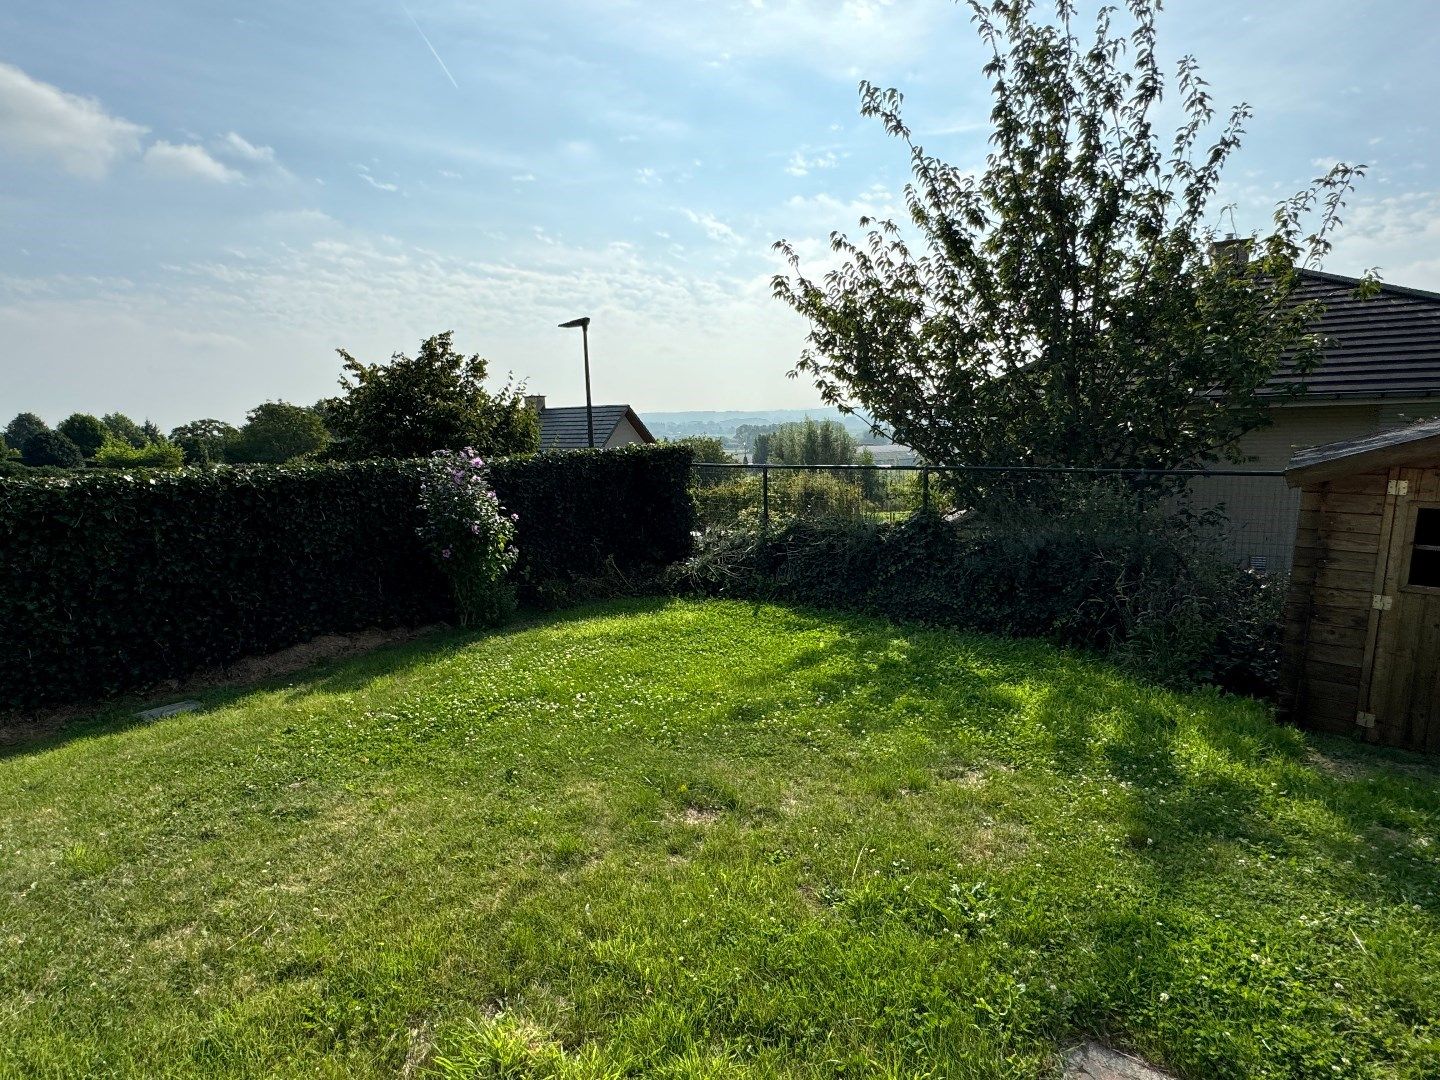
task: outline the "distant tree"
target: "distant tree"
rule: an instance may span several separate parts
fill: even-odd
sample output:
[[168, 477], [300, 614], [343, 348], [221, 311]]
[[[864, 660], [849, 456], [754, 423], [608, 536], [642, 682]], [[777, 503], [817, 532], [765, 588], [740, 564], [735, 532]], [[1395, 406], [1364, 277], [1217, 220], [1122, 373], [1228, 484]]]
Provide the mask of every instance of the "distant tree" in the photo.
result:
[[140, 426], [141, 435], [147, 445], [153, 443], [161, 441], [165, 438], [164, 434], [156, 424], [147, 417]]
[[76, 468], [83, 464], [84, 456], [74, 442], [59, 432], [46, 429], [31, 434], [21, 446], [21, 459], [25, 465], [34, 467], [53, 466], [64, 468]]
[[854, 462], [857, 447], [856, 440], [841, 424], [833, 420], [817, 421], [808, 417], [803, 423], [779, 424], [773, 432], [758, 434], [754, 446], [753, 459], [758, 464], [848, 465]]
[[240, 435], [239, 430], [229, 423], [215, 419], [207, 418], [181, 425], [170, 431], [169, 440], [181, 449], [186, 463], [193, 465], [217, 464], [226, 461], [234, 450]]
[[775, 423], [766, 424], [748, 424], [740, 425], [735, 429], [734, 436], [743, 448], [746, 454], [752, 454], [757, 440], [759, 436], [773, 432], [780, 425]]
[[735, 458], [725, 450], [723, 439], [713, 436], [687, 436], [674, 441], [691, 449], [694, 463], [734, 464]]
[[95, 456], [96, 465], [106, 468], [150, 468], [173, 469], [185, 465], [184, 456], [180, 447], [162, 436], [138, 448], [113, 437], [107, 440]]
[[[1345, 199], [1364, 168], [1340, 163], [1276, 208], [1270, 233], [1249, 237], [1254, 259], [1213, 257], [1221, 173], [1240, 143], [1251, 111], [1242, 104], [1214, 131], [1214, 105], [1192, 57], [1178, 61], [1173, 101], [1161, 102], [1167, 83], [1155, 32], [1160, 0], [1127, 0], [1132, 26], [1116, 30], [1116, 6], [1101, 7], [1093, 37], [1075, 32], [1073, 0], [1057, 0], [1050, 11], [1031, 0], [970, 0], [968, 5], [988, 56], [984, 72], [994, 96], [987, 153], [977, 169], [942, 161], [917, 144], [903, 118], [900, 92], [861, 84], [861, 111], [905, 144], [913, 178], [904, 191], [907, 222], [861, 218], [864, 240], [832, 237], [841, 264], [818, 280], [805, 277], [797, 248], [778, 243], [793, 272], [775, 278], [775, 294], [809, 321], [811, 334], [793, 373], [813, 379], [826, 404], [863, 411], [930, 462], [1179, 468], [1212, 460], [1269, 417], [1268, 383], [1282, 361], [1303, 375], [1318, 363], [1321, 343], [1311, 330], [1318, 308], [1298, 297], [1299, 269], [1327, 255]], [[1172, 139], [1158, 128], [1172, 112], [1179, 122]]]
[[508, 382], [494, 394], [484, 387], [489, 365], [478, 354], [466, 357], [453, 348], [451, 331], [427, 338], [414, 358], [396, 352], [388, 364], [363, 364], [343, 349], [337, 350], [343, 362], [342, 397], [326, 410], [337, 439], [336, 453], [350, 459], [382, 457], [421, 457], [437, 450], [457, 450], [470, 445], [486, 457], [530, 453], [539, 447], [539, 429], [537, 413], [525, 406], [523, 386]]
[[92, 458], [104, 443], [109, 431], [100, 419], [90, 414], [73, 413], [58, 425], [56, 430], [71, 440], [79, 449], [84, 457]]
[[123, 413], [114, 412], [102, 416], [102, 421], [114, 437], [136, 448], [144, 447], [146, 438], [140, 426]]
[[251, 410], [233, 445], [233, 460], [240, 462], [278, 464], [321, 450], [329, 443], [329, 435], [320, 417], [310, 408], [277, 401], [265, 403]]
[[49, 430], [48, 425], [36, 414], [29, 412], [23, 412], [16, 415], [5, 428], [4, 435], [5, 441], [9, 447], [22, 451], [24, 445], [32, 435]]

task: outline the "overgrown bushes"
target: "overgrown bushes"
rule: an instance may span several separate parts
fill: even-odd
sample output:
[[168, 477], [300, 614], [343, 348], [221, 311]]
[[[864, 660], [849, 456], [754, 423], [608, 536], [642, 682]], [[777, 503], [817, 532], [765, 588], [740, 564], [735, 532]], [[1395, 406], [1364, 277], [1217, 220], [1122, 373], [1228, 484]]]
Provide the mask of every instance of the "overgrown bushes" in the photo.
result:
[[985, 511], [950, 520], [930, 512], [893, 525], [862, 522], [791, 522], [767, 531], [740, 529], [708, 533], [697, 556], [671, 572], [675, 588], [721, 595], [760, 597], [1017, 636], [1035, 636], [1109, 651], [1123, 663], [1162, 683], [1182, 687], [1211, 682], [1235, 691], [1261, 695], [1273, 692], [1278, 678], [1279, 612], [1284, 584], [1235, 569], [1215, 554], [1205, 523], [1155, 503], [1100, 499], [1069, 506], [992, 503]]
[[[450, 614], [449, 589], [420, 540], [419, 462], [373, 461], [358, 463], [122, 473], [97, 472], [42, 479], [0, 478], [0, 709], [101, 695], [183, 676], [203, 667], [282, 648], [318, 634], [431, 620]], [[689, 553], [691, 513], [686, 487], [687, 449], [649, 448], [595, 451], [496, 462], [492, 475], [504, 505], [518, 513], [521, 595], [546, 601], [572, 593], [594, 574], [632, 575]]]

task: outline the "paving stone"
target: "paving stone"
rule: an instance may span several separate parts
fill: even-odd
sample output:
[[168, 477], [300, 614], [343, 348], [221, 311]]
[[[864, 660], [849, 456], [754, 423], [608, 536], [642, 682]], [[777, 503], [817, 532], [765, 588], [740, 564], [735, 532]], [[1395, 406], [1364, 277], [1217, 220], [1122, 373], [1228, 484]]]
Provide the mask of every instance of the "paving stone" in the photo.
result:
[[1171, 1076], [1149, 1065], [1140, 1059], [1119, 1052], [1097, 1043], [1087, 1043], [1066, 1053], [1064, 1060], [1063, 1080], [1175, 1080]]
[[159, 718], [186, 712], [198, 710], [201, 706], [201, 702], [194, 700], [187, 700], [142, 711], [136, 714], [138, 718], [147, 720]]

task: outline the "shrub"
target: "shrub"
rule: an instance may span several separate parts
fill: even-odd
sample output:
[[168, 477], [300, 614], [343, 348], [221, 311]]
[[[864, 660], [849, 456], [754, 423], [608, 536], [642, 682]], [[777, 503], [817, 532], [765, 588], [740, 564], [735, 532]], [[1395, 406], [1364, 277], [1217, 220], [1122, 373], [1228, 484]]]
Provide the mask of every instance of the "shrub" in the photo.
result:
[[53, 466], [64, 468], [76, 468], [83, 464], [83, 455], [74, 442], [58, 431], [42, 430], [30, 435], [21, 446], [21, 459], [26, 465], [34, 467]]
[[122, 469], [152, 468], [163, 469], [179, 469], [184, 463], [183, 451], [177, 446], [162, 438], [137, 448], [112, 436], [107, 439], [95, 456], [95, 463], [103, 468]]
[[509, 619], [516, 606], [515, 589], [508, 576], [519, 555], [514, 544], [518, 515], [504, 511], [490, 484], [486, 464], [472, 448], [456, 452], [436, 451], [422, 468], [420, 492], [422, 519], [418, 533], [450, 583], [461, 625], [496, 626]]
[[707, 532], [698, 555], [670, 572], [673, 588], [707, 594], [773, 598], [817, 606], [1017, 636], [1033, 636], [1109, 651], [1124, 665], [1171, 687], [1213, 683], [1241, 692], [1266, 695], [1278, 688], [1279, 614], [1284, 582], [1261, 578], [1228, 565], [1213, 550], [1206, 522], [1171, 510], [1156, 501], [1102, 496], [1033, 508], [997, 500], [968, 515], [948, 518], [925, 512], [893, 526], [864, 521], [793, 521], [765, 532], [743, 528]]
[[[291, 645], [319, 634], [425, 622], [451, 614], [451, 591], [421, 539], [420, 461], [343, 463], [135, 472], [90, 471], [40, 479], [0, 478], [0, 690], [0, 708], [16, 708], [101, 695], [182, 677], [204, 667]], [[682, 449], [638, 447], [607, 451], [584, 451], [493, 463], [491, 473], [504, 505], [519, 513], [517, 580], [528, 597], [545, 601], [583, 593], [595, 577], [612, 574], [622, 586], [689, 552], [691, 512], [685, 484], [689, 453]]]

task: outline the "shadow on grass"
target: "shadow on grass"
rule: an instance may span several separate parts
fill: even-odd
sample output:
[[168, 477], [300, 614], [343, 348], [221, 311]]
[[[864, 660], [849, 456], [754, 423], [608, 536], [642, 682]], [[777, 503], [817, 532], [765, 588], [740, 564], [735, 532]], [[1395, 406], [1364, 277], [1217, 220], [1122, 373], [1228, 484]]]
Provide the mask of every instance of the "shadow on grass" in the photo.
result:
[[[648, 597], [609, 602], [592, 602], [557, 611], [525, 610], [509, 625], [495, 630], [466, 630], [445, 627], [410, 641], [385, 643], [366, 653], [324, 661], [296, 671], [229, 686], [187, 690], [184, 685], [165, 693], [129, 694], [32, 738], [0, 745], [0, 761], [49, 751], [70, 743], [197, 716], [222, 709], [254, 693], [283, 691], [287, 698], [318, 692], [358, 692], [374, 681], [467, 649], [479, 642], [539, 628], [584, 621], [598, 615], [644, 614], [656, 611], [670, 602], [668, 598]], [[155, 705], [189, 698], [201, 702], [201, 709], [147, 721], [137, 714]]]
[[[873, 618], [775, 604], [796, 616], [798, 626], [815, 619], [842, 630], [836, 640], [800, 651], [780, 669], [764, 665], [741, 685], [727, 718], [742, 722], [787, 706], [795, 698], [797, 681], [816, 697], [845, 702], [866, 732], [883, 732], [916, 723], [904, 700], [914, 695], [930, 703], [932, 715], [922, 722], [939, 738], [961, 729], [990, 740], [997, 753], [1021, 746], [1026, 759], [1066, 776], [1112, 777], [1126, 785], [1121, 824], [1152, 886], [1165, 893], [1204, 883], [1235, 843], [1282, 857], [1300, 844], [1355, 866], [1367, 885], [1356, 903], [1421, 903], [1440, 908], [1440, 868], [1406, 850], [1412, 836], [1431, 836], [1440, 825], [1440, 763], [1424, 756], [1301, 731], [1277, 724], [1263, 704], [1213, 692], [1182, 694], [1147, 686], [1102, 659], [1037, 642], [927, 629]], [[1300, 825], [1279, 800], [1305, 801], [1312, 820]]]

